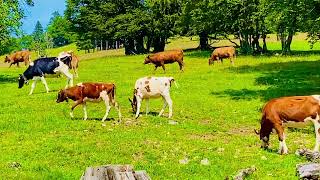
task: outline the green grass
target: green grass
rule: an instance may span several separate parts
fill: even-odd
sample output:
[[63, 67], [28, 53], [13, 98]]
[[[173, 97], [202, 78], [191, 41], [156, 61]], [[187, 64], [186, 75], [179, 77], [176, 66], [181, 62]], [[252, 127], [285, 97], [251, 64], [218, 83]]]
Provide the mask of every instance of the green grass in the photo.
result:
[[[153, 71], [153, 66], [143, 65], [144, 55], [134, 56], [112, 56], [97, 58], [94, 53], [91, 59], [80, 61], [79, 76], [75, 83], [90, 81], [113, 82], [117, 85], [116, 97], [121, 107], [123, 118], [122, 124], [116, 124], [117, 114], [115, 108], [111, 109], [110, 118], [114, 118], [102, 125], [101, 121], [93, 120], [83, 121], [82, 107], [78, 107], [75, 112], [77, 119], [71, 120], [68, 114], [72, 102], [59, 104], [55, 102], [58, 90], [65, 86], [66, 78], [46, 78], [51, 92], [46, 94], [42, 83], [38, 84], [33, 95], [27, 96], [31, 85], [18, 89], [16, 79], [18, 74], [23, 72], [25, 68], [8, 68], [0, 65], [0, 153], [0, 167], [1, 179], [79, 179], [86, 167], [110, 164], [132, 164], [137, 169], [145, 169], [153, 179], [223, 179], [227, 176], [235, 175], [238, 170], [254, 165], [258, 170], [249, 178], [256, 179], [295, 179], [295, 164], [306, 161], [294, 155], [294, 151], [301, 147], [313, 148], [315, 139], [312, 128], [288, 131], [287, 142], [290, 154], [283, 156], [277, 154], [278, 143], [276, 135], [272, 135], [270, 151], [260, 149], [259, 137], [253, 133], [254, 128], [259, 128], [260, 109], [269, 98], [292, 95], [320, 94], [319, 56], [314, 52], [291, 56], [239, 56], [233, 68], [227, 60], [223, 63], [208, 67], [209, 52], [192, 51], [185, 54], [185, 72], [179, 72], [177, 64], [168, 65], [166, 74], [160, 69]], [[132, 94], [136, 78], [150, 75], [159, 76], [174, 76], [180, 88], [172, 87], [171, 94], [173, 101], [173, 120], [178, 121], [177, 125], [168, 125], [168, 118], [150, 114], [135, 120], [128, 99]], [[88, 118], [103, 118], [105, 108], [103, 104], [88, 103]], [[150, 107], [152, 112], [158, 113], [163, 105], [160, 99], [150, 100]], [[200, 165], [200, 161], [206, 157], [210, 162], [209, 166]], [[187, 165], [180, 164], [179, 160], [187, 157], [190, 161]], [[296, 41], [294, 47], [304, 47], [304, 41]], [[19, 169], [9, 166], [15, 161], [22, 165]], [[186, 39], [174, 42], [173, 49]], [[146, 108], [143, 102], [142, 114]]]

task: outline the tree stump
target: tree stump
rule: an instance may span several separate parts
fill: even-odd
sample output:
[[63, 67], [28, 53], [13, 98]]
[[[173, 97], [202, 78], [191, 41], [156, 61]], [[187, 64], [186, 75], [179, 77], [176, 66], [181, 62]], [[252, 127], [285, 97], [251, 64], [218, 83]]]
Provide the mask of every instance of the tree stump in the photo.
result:
[[297, 173], [300, 179], [313, 179], [317, 180], [320, 179], [320, 164], [318, 163], [307, 163], [305, 164], [298, 164], [296, 168], [297, 168]]
[[133, 170], [133, 166], [129, 165], [103, 165], [105, 166], [93, 167], [88, 167], [80, 179], [83, 180], [149, 180], [151, 179], [146, 172], [147, 171], [135, 171]]

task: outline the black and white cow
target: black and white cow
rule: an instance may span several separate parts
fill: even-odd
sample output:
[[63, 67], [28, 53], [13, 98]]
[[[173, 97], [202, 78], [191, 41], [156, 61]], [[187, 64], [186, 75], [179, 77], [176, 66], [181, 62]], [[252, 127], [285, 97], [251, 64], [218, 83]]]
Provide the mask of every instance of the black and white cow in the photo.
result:
[[34, 81], [31, 87], [31, 90], [29, 94], [30, 95], [32, 94], [35, 88], [37, 81], [41, 80], [44, 85], [46, 89], [46, 90], [48, 94], [49, 90], [48, 86], [44, 77], [44, 74], [54, 74], [59, 72], [63, 74], [67, 77], [67, 83], [66, 87], [71, 87], [73, 84], [73, 75], [69, 72], [69, 68], [68, 67], [63, 61], [68, 61], [68, 57], [57, 57], [59, 58], [53, 57], [49, 57], [47, 58], [40, 58], [30, 63], [30, 64], [26, 71], [22, 74], [20, 74], [19, 79], [19, 88], [22, 88], [24, 84], [27, 84], [30, 79], [33, 79]]

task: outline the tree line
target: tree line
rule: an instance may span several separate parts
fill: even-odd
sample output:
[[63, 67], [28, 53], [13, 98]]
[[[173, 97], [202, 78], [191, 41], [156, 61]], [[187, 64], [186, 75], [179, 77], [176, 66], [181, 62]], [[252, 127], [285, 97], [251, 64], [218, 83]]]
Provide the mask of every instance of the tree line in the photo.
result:
[[[55, 25], [48, 26], [47, 30], [55, 33], [49, 33], [54, 42], [55, 47], [75, 41], [79, 49], [86, 50], [95, 48], [95, 42], [100, 41], [108, 42], [112, 44], [115, 42], [121, 42], [125, 49], [125, 54], [137, 54], [163, 51], [169, 38], [176, 36], [199, 36], [199, 49], [204, 50], [210, 48], [209, 40], [216, 40], [227, 39], [240, 49], [241, 53], [247, 54], [256, 53], [265, 53], [268, 51], [267, 40], [267, 34], [277, 34], [278, 38], [281, 42], [282, 52], [284, 54], [290, 53], [294, 34], [298, 32], [306, 32], [311, 46], [320, 39], [320, 0], [208, 0], [66, 0], [67, 8], [64, 15], [55, 16]], [[25, 2], [32, 5], [32, 1], [26, 0]], [[3, 42], [0, 38], [0, 49], [2, 46]], [[0, 20], [0, 30], [3, 23]], [[237, 38], [240, 41], [232, 41]], [[63, 22], [59, 21], [63, 18]]]

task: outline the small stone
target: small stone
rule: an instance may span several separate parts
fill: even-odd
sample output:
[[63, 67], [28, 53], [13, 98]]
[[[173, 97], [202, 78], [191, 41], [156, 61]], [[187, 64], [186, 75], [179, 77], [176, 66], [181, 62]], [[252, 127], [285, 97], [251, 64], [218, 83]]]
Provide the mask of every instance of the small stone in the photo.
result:
[[261, 156], [262, 161], [263, 160], [267, 160], [267, 157], [265, 156]]
[[210, 165], [210, 161], [206, 158], [201, 160], [201, 165], [207, 165], [205, 166]]
[[13, 162], [9, 163], [9, 165], [10, 168], [18, 169], [22, 167], [20, 163], [18, 162]]
[[189, 159], [186, 157], [183, 159], [179, 160], [179, 163], [182, 164], [188, 164], [189, 163]]
[[105, 127], [106, 125], [107, 124], [103, 123], [102, 126]]
[[302, 179], [319, 179], [320, 177], [320, 164], [318, 163], [307, 163], [305, 164], [299, 164], [296, 166], [297, 170], [297, 172], [298, 176]]
[[177, 125], [178, 123], [178, 122], [171, 120], [170, 119], [168, 123], [171, 125]]
[[225, 151], [225, 149], [223, 148], [219, 148], [218, 147], [217, 152], [221, 153]]

